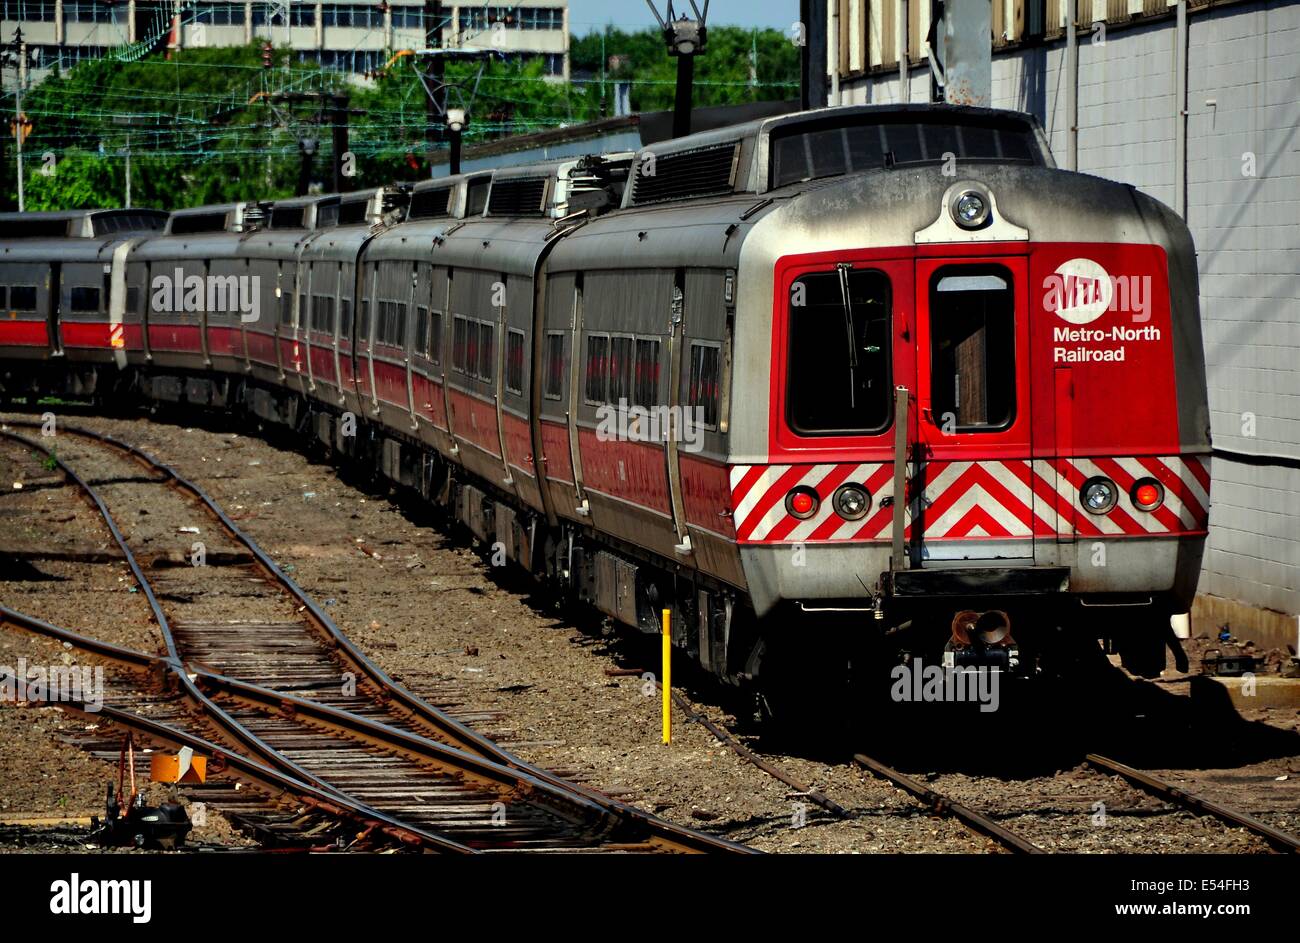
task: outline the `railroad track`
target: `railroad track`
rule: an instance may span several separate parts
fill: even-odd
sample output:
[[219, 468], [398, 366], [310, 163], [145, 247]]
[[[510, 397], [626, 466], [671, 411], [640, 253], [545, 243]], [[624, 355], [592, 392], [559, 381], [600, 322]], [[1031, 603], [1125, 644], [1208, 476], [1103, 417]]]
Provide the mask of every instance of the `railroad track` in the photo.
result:
[[[1139, 770], [1098, 754], [1087, 754], [1085, 765], [1103, 777], [1120, 777], [1136, 788], [1167, 803], [1165, 807], [1142, 810], [1143, 816], [1174, 816], [1188, 812], [1198, 817], [1209, 816], [1256, 836], [1276, 850], [1289, 853], [1300, 852], [1300, 839], [1260, 821], [1252, 816], [1203, 797], [1188, 793], [1150, 773]], [[1043, 853], [1049, 850], [1033, 840], [1033, 830], [1022, 828], [1014, 832], [1001, 822], [1013, 818], [1025, 818], [1029, 821], [1044, 814], [1042, 810], [1011, 811], [1001, 810], [994, 814], [987, 811], [977, 811], [953, 796], [952, 791], [942, 792], [869, 756], [855, 753], [855, 762], [906, 791], [941, 814], [954, 817], [970, 828], [998, 842], [1009, 850], [1021, 853]], [[1120, 795], [1111, 804], [1096, 801], [1099, 796], [1117, 794], [1111, 783], [1099, 783], [1097, 788], [1082, 795], [1093, 810], [1106, 817], [1135, 812]], [[1093, 819], [1084, 811], [1062, 812], [1053, 810], [1048, 819], [1056, 824], [1055, 831], [1062, 836], [1067, 832], [1064, 823]], [[999, 779], [999, 789], [1008, 790], [1007, 783]], [[1116, 845], [1106, 850], [1127, 850]], [[1062, 851], [1077, 850], [1066, 846]]]
[[857, 752], [853, 757], [854, 762], [906, 792], [938, 814], [956, 819], [972, 830], [996, 842], [1012, 852], [1028, 854], [1045, 854], [1045, 849], [1001, 825], [988, 816], [926, 785], [874, 758]]
[[1279, 851], [1289, 853], [1300, 853], [1300, 838], [1275, 828], [1248, 814], [1238, 811], [1207, 798], [1189, 793], [1148, 772], [1136, 769], [1099, 754], [1089, 753], [1085, 759], [1088, 764], [1102, 773], [1119, 776], [1138, 788], [1197, 814], [1212, 816], [1235, 827], [1243, 828], [1262, 839]]
[[[410, 693], [361, 652], [319, 607], [203, 490], [137, 447], [83, 428], [62, 426], [60, 432], [94, 442], [145, 468], [149, 482], [171, 486], [217, 521], [227, 539], [249, 556], [252, 568], [282, 593], [290, 616], [277, 621], [262, 617], [238, 623], [176, 618], [159, 599], [168, 597], [172, 609], [184, 608], [184, 595], [157, 593], [100, 492], [49, 447], [5, 428], [0, 435], [44, 454], [98, 509], [162, 635], [165, 654], [154, 656], [113, 646], [9, 610], [2, 610], [5, 623], [57, 639], [137, 674], [160, 676], [201, 718], [210, 740], [178, 724], [149, 720], [129, 709], [107, 704], [103, 715], [158, 742], [216, 756], [272, 795], [290, 793], [308, 806], [366, 826], [364, 833], [433, 851], [599, 850], [603, 851], [744, 852], [750, 849], [665, 821], [527, 763], [441, 709]], [[257, 600], [259, 612], [267, 611], [266, 600]]]

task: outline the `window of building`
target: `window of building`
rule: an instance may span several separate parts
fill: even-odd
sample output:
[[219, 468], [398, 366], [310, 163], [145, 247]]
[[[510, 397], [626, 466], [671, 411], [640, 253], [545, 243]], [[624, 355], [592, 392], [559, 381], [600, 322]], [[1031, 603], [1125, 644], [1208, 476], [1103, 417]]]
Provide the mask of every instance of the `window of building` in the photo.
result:
[[[114, 5], [102, 0], [65, 0], [63, 7], [65, 22], [96, 23], [112, 23], [117, 22], [115, 15], [116, 10]], [[125, 22], [126, 7], [122, 4], [122, 21]]]
[[194, 21], [198, 23], [216, 25], [235, 25], [242, 26], [245, 21], [245, 8], [243, 3], [197, 3], [194, 8]]
[[396, 29], [424, 29], [423, 8], [418, 6], [393, 6], [391, 10], [392, 14], [392, 26]]

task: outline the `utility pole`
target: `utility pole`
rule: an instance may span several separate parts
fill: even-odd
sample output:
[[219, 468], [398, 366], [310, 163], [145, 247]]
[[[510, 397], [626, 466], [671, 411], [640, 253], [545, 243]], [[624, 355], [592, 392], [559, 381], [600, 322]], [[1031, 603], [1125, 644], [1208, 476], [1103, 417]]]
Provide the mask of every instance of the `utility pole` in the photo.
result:
[[131, 138], [129, 130], [126, 135], [125, 162], [125, 185], [124, 208], [131, 208], [132, 204], [131, 177]]
[[689, 18], [684, 14], [676, 18], [672, 0], [668, 0], [664, 16], [660, 16], [652, 0], [645, 0], [661, 27], [669, 55], [677, 58], [677, 63], [673, 126], [673, 138], [691, 134], [691, 115], [695, 57], [703, 51], [707, 40], [706, 22], [709, 0], [705, 0], [703, 10], [699, 8], [694, 0], [688, 0], [695, 19]]
[[26, 43], [23, 39], [20, 27], [15, 33], [14, 42], [18, 49], [18, 78], [15, 97], [15, 123], [17, 142], [17, 192], [19, 212], [25, 212], [24, 177], [24, 159], [23, 152], [25, 133], [24, 120], [22, 110], [22, 94], [27, 75], [26, 64]]
[[[443, 48], [443, 13], [441, 0], [426, 0], [424, 6], [425, 46], [427, 50], [439, 50], [431, 56], [425, 68], [426, 86], [426, 139], [431, 178], [433, 174], [433, 153], [440, 137], [439, 126], [444, 124], [447, 113], [447, 89], [445, 81], [445, 59], [440, 53]], [[459, 136], [458, 132], [452, 145], [458, 152]], [[457, 159], [450, 172], [459, 172]]]

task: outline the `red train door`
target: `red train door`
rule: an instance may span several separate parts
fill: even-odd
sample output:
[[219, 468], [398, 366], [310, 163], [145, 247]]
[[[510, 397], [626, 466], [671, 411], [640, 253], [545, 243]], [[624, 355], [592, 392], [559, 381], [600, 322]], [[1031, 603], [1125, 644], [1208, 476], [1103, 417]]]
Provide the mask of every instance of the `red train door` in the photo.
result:
[[910, 547], [914, 566], [962, 561], [1013, 560], [1027, 564], [1034, 557], [1034, 495], [1031, 476], [1029, 375], [1030, 371], [1028, 263], [1024, 256], [987, 256], [918, 259], [915, 284], [917, 313], [917, 441], [913, 450]]

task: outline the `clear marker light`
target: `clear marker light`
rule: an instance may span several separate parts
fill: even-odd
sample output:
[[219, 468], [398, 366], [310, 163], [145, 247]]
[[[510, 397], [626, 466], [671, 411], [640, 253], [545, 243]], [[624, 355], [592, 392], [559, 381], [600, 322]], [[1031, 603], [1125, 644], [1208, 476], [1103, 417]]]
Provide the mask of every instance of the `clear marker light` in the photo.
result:
[[958, 214], [962, 221], [968, 223], [976, 223], [984, 211], [984, 200], [976, 194], [966, 193], [959, 198], [957, 206]]

